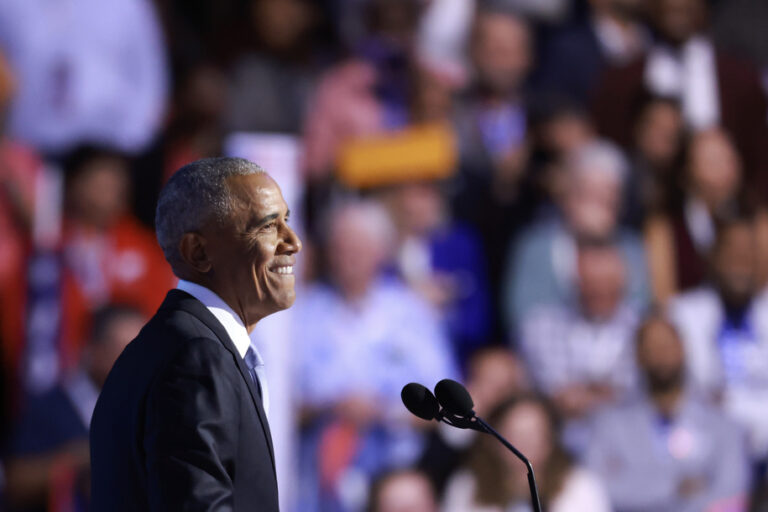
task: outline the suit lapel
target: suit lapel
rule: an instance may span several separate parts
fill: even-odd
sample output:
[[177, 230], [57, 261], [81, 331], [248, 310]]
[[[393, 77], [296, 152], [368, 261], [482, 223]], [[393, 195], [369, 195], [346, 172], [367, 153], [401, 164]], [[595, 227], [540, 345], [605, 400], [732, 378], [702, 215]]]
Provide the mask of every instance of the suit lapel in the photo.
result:
[[176, 307], [193, 315], [205, 324], [218, 338], [223, 345], [233, 356], [238, 369], [248, 388], [259, 417], [269, 450], [273, 470], [276, 474], [274, 449], [268, 422], [259, 393], [248, 371], [233, 342], [222, 325], [199, 300], [185, 292], [173, 289], [169, 292], [164, 306]]

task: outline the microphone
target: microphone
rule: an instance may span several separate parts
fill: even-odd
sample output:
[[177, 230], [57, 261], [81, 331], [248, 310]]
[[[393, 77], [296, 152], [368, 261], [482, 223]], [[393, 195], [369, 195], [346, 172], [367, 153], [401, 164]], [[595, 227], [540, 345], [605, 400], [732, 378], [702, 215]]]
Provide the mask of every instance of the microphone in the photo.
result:
[[458, 428], [470, 429], [492, 435], [526, 465], [532, 505], [534, 512], [541, 512], [541, 506], [532, 465], [527, 458], [492, 427], [474, 412], [474, 403], [469, 393], [463, 385], [456, 381], [449, 379], [443, 379], [436, 385], [434, 396], [425, 386], [415, 383], [410, 383], [403, 388], [401, 395], [404, 404], [409, 411], [420, 418], [428, 420], [435, 419]]
[[438, 401], [430, 390], [421, 384], [411, 382], [402, 388], [401, 398], [406, 408], [413, 414], [418, 417], [428, 421], [434, 419], [438, 421], [441, 420]]
[[444, 409], [453, 415], [461, 417], [470, 417], [474, 416], [473, 407], [474, 409], [474, 403], [470, 395], [463, 385], [456, 381], [449, 379], [443, 379], [435, 386], [435, 393], [437, 400]]

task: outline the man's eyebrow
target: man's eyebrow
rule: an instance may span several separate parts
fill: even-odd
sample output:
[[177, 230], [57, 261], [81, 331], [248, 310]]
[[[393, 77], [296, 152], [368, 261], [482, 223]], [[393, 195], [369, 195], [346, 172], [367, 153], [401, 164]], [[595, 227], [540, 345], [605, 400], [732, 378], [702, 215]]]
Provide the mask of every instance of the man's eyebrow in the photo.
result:
[[[274, 213], [266, 216], [253, 223], [252, 226], [255, 228], [257, 228], [280, 217], [280, 213]], [[287, 210], [285, 215], [286, 219], [290, 217], [290, 210]]]
[[276, 219], [279, 217], [279, 213], [274, 213], [266, 216], [253, 223], [252, 226], [256, 228]]

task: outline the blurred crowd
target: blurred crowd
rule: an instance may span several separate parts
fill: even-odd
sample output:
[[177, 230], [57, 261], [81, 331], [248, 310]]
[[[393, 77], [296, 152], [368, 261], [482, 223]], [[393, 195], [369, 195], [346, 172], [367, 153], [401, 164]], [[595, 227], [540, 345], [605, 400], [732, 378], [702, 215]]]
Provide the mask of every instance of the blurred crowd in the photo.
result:
[[176, 283], [153, 236], [154, 205], [161, 186], [178, 167], [197, 158], [227, 154], [255, 159], [282, 184], [304, 242], [297, 304], [253, 335], [274, 345], [265, 355], [283, 509], [304, 512], [529, 512], [526, 467], [489, 438], [412, 418], [400, 403], [401, 386], [413, 381], [431, 386], [446, 376], [466, 383], [478, 412], [532, 460], [547, 512], [768, 511], [768, 4], [763, 0], [109, 0], [1, 0], [0, 5], [0, 372], [1, 507], [10, 511], [88, 511], [88, 425], [98, 393], [113, 362]]

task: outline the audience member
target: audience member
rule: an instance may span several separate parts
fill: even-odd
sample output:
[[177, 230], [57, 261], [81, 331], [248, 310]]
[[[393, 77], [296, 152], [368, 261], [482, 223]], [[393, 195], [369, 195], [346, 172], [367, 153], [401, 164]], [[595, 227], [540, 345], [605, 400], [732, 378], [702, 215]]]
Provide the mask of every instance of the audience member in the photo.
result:
[[[581, 149], [599, 141], [587, 111], [571, 100], [551, 95], [542, 95], [532, 104], [530, 122], [532, 144], [529, 177], [525, 193], [533, 198], [525, 213], [529, 213], [539, 217], [545, 217], [552, 214], [556, 204], [562, 204], [568, 184], [568, 174], [567, 165], [569, 157]], [[522, 218], [522, 227], [531, 222], [527, 215]]]
[[693, 512], [723, 510], [744, 510], [748, 483], [747, 457], [742, 435], [736, 425], [723, 418], [721, 412], [697, 395], [686, 378], [684, 347], [674, 327], [662, 316], [652, 314], [638, 330], [635, 345], [644, 388], [636, 398], [603, 411], [594, 421], [591, 444], [587, 458], [589, 466], [599, 474], [607, 486], [615, 511]]
[[[525, 20], [512, 12], [501, 8], [480, 8], [475, 18], [470, 49], [470, 53], [475, 74], [473, 83], [465, 98], [461, 101], [457, 119], [457, 128], [465, 173], [484, 181], [487, 187], [499, 186], [505, 189], [515, 188], [525, 172], [527, 124], [526, 101], [524, 87], [532, 62], [532, 36]], [[495, 192], [511, 192], [508, 190], [495, 190]]]
[[[164, 140], [161, 182], [167, 180], [175, 170], [192, 161], [203, 158], [217, 156], [221, 151], [221, 141], [224, 129], [224, 119], [228, 101], [228, 84], [226, 75], [218, 66], [207, 62], [200, 62], [184, 71], [176, 80], [172, 107]], [[156, 180], [158, 176], [150, 176]]]
[[755, 219], [748, 216], [738, 216], [721, 222], [711, 254], [711, 283], [682, 295], [671, 302], [671, 316], [686, 345], [688, 367], [694, 384], [721, 399], [724, 410], [747, 430], [752, 458], [759, 460], [768, 456], [768, 416], [765, 412], [765, 404], [768, 399], [768, 297], [758, 284], [758, 254]]
[[472, 227], [450, 220], [448, 206], [438, 183], [409, 183], [394, 187], [385, 193], [386, 202], [398, 233], [396, 256], [397, 269], [405, 281], [442, 312], [457, 360], [462, 363], [472, 351], [488, 342], [490, 333], [490, 310], [488, 286], [483, 248]]
[[376, 92], [382, 106], [384, 127], [388, 129], [396, 129], [404, 127], [408, 121], [409, 102], [411, 83], [410, 75], [419, 20], [422, 11], [423, 3], [418, 0], [369, 0], [362, 3], [364, 11], [363, 16], [364, 34], [352, 45], [356, 55], [375, 67], [377, 75]]
[[[707, 259], [715, 238], [715, 225], [720, 217], [730, 214], [745, 202], [740, 193], [743, 183], [741, 162], [730, 140], [723, 131], [715, 129], [697, 133], [689, 142], [682, 186], [682, 197], [665, 212], [651, 217], [646, 225], [646, 240], [654, 297], [662, 305], [676, 293], [694, 288], [704, 282], [707, 272]], [[765, 279], [767, 248], [762, 241], [759, 247], [761, 253], [758, 278]], [[764, 241], [768, 228], [768, 219], [762, 213], [758, 218], [759, 233]]]
[[611, 243], [580, 244], [577, 256], [577, 279], [578, 297], [576, 303], [545, 306], [532, 310], [521, 322], [519, 343], [530, 373], [541, 390], [552, 398], [558, 411], [566, 418], [580, 418], [606, 403], [629, 391], [635, 383], [635, 370], [631, 341], [637, 322], [638, 314], [637, 307], [628, 301], [626, 295], [627, 270], [619, 247]]
[[576, 300], [577, 241], [614, 238], [620, 248], [626, 267], [633, 270], [628, 276], [627, 293], [629, 301], [642, 306], [648, 297], [645, 255], [641, 242], [636, 236], [618, 225], [626, 173], [626, 163], [620, 152], [608, 143], [596, 142], [578, 150], [568, 157], [563, 194], [559, 201], [560, 214], [552, 218], [543, 218], [527, 229], [513, 245], [507, 257], [504, 294], [504, 319], [510, 332], [515, 332], [516, 323], [523, 321], [534, 308], [543, 305], [567, 304]]
[[377, 478], [372, 487], [371, 496], [369, 501], [368, 512], [438, 512], [437, 497], [427, 476], [418, 471], [406, 469], [387, 473]]
[[[88, 314], [88, 308], [79, 286], [66, 266], [61, 253], [62, 221], [61, 197], [63, 193], [62, 176], [59, 170], [46, 164], [32, 148], [8, 137], [0, 126], [0, 332], [5, 395], [6, 415], [12, 418], [25, 394], [45, 391], [57, 383], [62, 373], [77, 362]], [[0, 104], [0, 119], [5, 115], [5, 104]]]
[[254, 40], [253, 50], [240, 57], [232, 67], [225, 122], [227, 131], [275, 132], [297, 134], [301, 132], [307, 100], [313, 84], [313, 54], [317, 49], [311, 38], [320, 14], [314, 2], [307, 0], [249, 0], [249, 12]]
[[[501, 434], [528, 457], [535, 469], [543, 508], [551, 512], [590, 511], [598, 512], [611, 510], [607, 495], [600, 482], [591, 472], [576, 464], [558, 443], [558, 432], [553, 414], [543, 400], [531, 397], [520, 397], [502, 404], [490, 415], [489, 422]], [[492, 436], [479, 436], [470, 458], [467, 468], [456, 473], [449, 483], [444, 498], [444, 511], [449, 512], [500, 512], [506, 510], [530, 510], [529, 488], [525, 466], [511, 453], [504, 450]]]
[[631, 153], [631, 171], [627, 188], [626, 222], [639, 230], [648, 217], [666, 211], [670, 208], [680, 186], [678, 173], [683, 146], [684, 129], [679, 103], [675, 100], [653, 96], [642, 106], [636, 122]]
[[595, 117], [600, 132], [626, 146], [630, 144], [634, 112], [645, 96], [658, 95], [677, 99], [680, 103], [683, 118], [687, 127], [694, 131], [721, 126], [732, 137], [745, 163], [747, 181], [757, 187], [754, 191], [756, 197], [763, 196], [767, 189], [768, 169], [764, 149], [768, 136], [766, 121], [768, 108], [758, 73], [750, 65], [720, 52], [706, 33], [706, 0], [652, 0], [650, 4], [652, 25], [656, 36], [654, 44], [644, 56], [625, 66], [613, 68], [607, 71], [595, 96]]
[[473, 398], [476, 413], [482, 417], [489, 415], [499, 405], [511, 397], [525, 393], [530, 392], [532, 386], [531, 377], [524, 363], [517, 354], [502, 346], [493, 346], [481, 349], [472, 354], [467, 367], [467, 388]]
[[[503, 268], [505, 252], [511, 236], [520, 229], [535, 204], [535, 195], [529, 192], [529, 162], [528, 103], [526, 85], [533, 58], [533, 36], [527, 21], [512, 9], [493, 3], [485, 3], [478, 6], [472, 27], [468, 51], [473, 72], [468, 90], [458, 99], [454, 121], [460, 153], [460, 164], [456, 192], [451, 200], [457, 217], [475, 226], [485, 245], [489, 275], [499, 275]], [[490, 290], [495, 301], [500, 295], [498, 280], [492, 280]], [[494, 317], [499, 318], [500, 306], [496, 305]], [[497, 336], [500, 336], [501, 326], [494, 325]]]
[[573, 25], [561, 30], [550, 37], [545, 47], [538, 73], [538, 82], [544, 90], [567, 96], [585, 106], [589, 103], [604, 69], [608, 65], [619, 65], [627, 63], [643, 53], [649, 41], [649, 34], [640, 22], [642, 7], [642, 0], [590, 0], [591, 11], [589, 16]]
[[0, 7], [0, 47], [5, 51], [21, 86], [13, 102], [9, 120], [9, 130], [12, 135], [46, 153], [60, 155], [83, 143], [102, 144], [132, 153], [144, 150], [160, 128], [164, 115], [168, 74], [162, 36], [154, 8], [150, 0], [116, 0], [107, 4], [96, 0], [73, 0], [64, 4], [33, 0], [5, 0]]
[[12, 510], [61, 510], [88, 511], [88, 480], [89, 462], [88, 433], [91, 416], [100, 390], [114, 362], [125, 347], [138, 333], [145, 321], [145, 316], [137, 310], [120, 306], [108, 306], [94, 314], [92, 333], [85, 347], [80, 368], [53, 389], [28, 401], [25, 405], [20, 419], [13, 429], [10, 437], [6, 467], [7, 496]]
[[449, 343], [436, 313], [426, 301], [399, 281], [381, 275], [396, 235], [386, 210], [375, 202], [359, 202], [337, 207], [330, 214], [326, 255], [329, 273], [329, 282], [312, 284], [300, 294], [295, 315], [302, 319], [297, 334], [298, 381], [307, 425], [304, 442], [305, 461], [302, 465], [310, 492], [304, 498], [300, 510], [353, 510], [361, 505], [360, 482], [364, 491], [371, 477], [383, 469], [415, 463], [421, 453], [422, 439], [411, 425], [411, 417], [401, 404], [400, 392], [404, 384], [413, 381], [433, 385], [442, 378], [456, 375]]
[[129, 190], [127, 160], [119, 154], [108, 150], [86, 147], [78, 150], [69, 157], [67, 162], [68, 182], [65, 233], [65, 255], [68, 265], [72, 269], [90, 304], [94, 308], [109, 302], [129, 303], [141, 308], [148, 316], [152, 315], [164, 298], [165, 290], [172, 287], [175, 280], [152, 233], [138, 223], [128, 210]]

